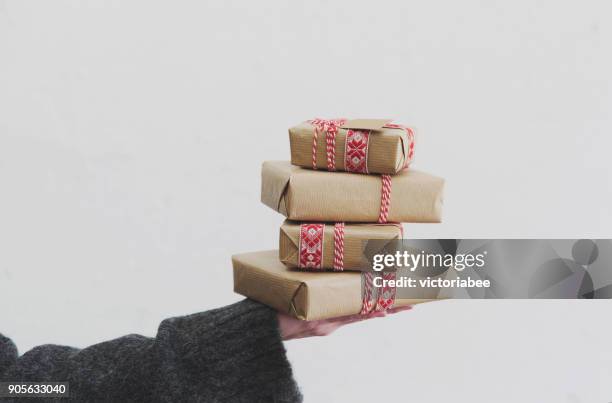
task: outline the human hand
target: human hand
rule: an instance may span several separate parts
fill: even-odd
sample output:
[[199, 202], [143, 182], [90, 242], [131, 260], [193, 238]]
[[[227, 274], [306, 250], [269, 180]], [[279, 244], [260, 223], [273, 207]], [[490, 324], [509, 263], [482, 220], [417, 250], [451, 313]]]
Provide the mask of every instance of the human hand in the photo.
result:
[[398, 312], [410, 310], [413, 306], [403, 306], [384, 311], [372, 312], [365, 315], [358, 314], [329, 319], [310, 321], [300, 320], [283, 313], [278, 313], [278, 320], [280, 332], [283, 340], [287, 340], [315, 336], [325, 336], [330, 334], [340, 327], [344, 325], [369, 319], [383, 317], [389, 314], [393, 314]]

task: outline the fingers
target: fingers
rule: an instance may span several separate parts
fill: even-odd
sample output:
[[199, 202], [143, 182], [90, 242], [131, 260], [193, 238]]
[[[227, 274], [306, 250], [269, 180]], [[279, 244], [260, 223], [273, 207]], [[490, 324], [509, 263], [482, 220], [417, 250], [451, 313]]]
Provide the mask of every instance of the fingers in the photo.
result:
[[367, 319], [362, 315], [349, 315], [351, 316], [347, 316], [331, 319], [329, 321], [330, 323], [334, 323], [340, 325], [344, 325], [361, 321], [365, 319]]
[[368, 315], [363, 315], [364, 318], [367, 319], [375, 318], [384, 317], [387, 315], [387, 311], [374, 311], [367, 314]]
[[381, 318], [387, 316], [387, 314], [392, 314], [412, 309], [412, 306], [402, 306], [383, 311], [373, 311], [365, 315], [357, 314], [328, 319], [312, 321], [303, 321], [291, 318], [285, 315], [279, 315], [279, 322], [281, 329], [281, 333], [285, 340], [295, 338], [299, 338], [313, 336], [325, 336], [330, 334], [340, 327], [349, 324], [375, 318]]
[[385, 317], [387, 313], [386, 311], [374, 311], [364, 315], [362, 314], [356, 314], [332, 319], [328, 320], [333, 323], [337, 323], [343, 325], [358, 322], [365, 320], [374, 318]]
[[392, 314], [404, 311], [410, 310], [414, 307], [412, 305], [408, 305], [406, 306], [402, 306], [393, 308], [388, 310], [388, 312]]
[[384, 317], [388, 314], [392, 314], [412, 309], [411, 305], [403, 306], [392, 308], [388, 310], [384, 311], [373, 311], [365, 315], [361, 314], [357, 314], [335, 318], [327, 320], [328, 322], [337, 323], [342, 325], [361, 321], [369, 319], [376, 318]]

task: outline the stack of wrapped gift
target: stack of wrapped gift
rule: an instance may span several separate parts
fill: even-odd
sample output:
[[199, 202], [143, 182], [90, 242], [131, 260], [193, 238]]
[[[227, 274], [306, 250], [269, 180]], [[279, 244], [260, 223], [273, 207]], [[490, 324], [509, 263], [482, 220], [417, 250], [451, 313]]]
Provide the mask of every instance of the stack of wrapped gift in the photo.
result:
[[288, 218], [281, 226], [278, 250], [233, 255], [234, 291], [301, 319], [316, 320], [386, 309], [420, 302], [425, 299], [395, 299], [395, 289], [375, 289], [367, 284], [373, 272], [364, 270], [364, 245], [366, 240], [394, 240], [403, 238], [401, 223], [438, 223], [441, 219], [444, 179], [410, 168], [414, 153], [414, 134], [411, 128], [378, 119], [332, 120], [313, 119], [290, 129], [291, 161], [267, 161], [262, 164], [261, 202]]

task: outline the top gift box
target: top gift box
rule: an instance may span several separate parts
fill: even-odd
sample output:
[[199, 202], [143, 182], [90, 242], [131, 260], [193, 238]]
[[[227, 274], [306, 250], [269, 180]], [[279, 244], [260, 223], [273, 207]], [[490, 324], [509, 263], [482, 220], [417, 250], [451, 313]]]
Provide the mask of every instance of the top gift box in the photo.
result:
[[343, 171], [367, 174], [395, 174], [407, 167], [413, 159], [414, 149], [414, 133], [412, 129], [401, 125], [391, 123], [389, 119], [336, 119], [332, 120], [312, 119], [289, 129], [291, 153], [291, 163], [305, 168], [335, 171]]

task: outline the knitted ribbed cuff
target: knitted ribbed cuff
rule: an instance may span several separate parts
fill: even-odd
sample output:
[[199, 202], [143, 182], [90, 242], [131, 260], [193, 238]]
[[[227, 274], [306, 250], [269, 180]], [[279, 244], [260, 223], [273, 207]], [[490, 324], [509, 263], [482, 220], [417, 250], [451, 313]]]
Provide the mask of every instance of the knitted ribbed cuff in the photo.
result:
[[207, 377], [208, 386], [215, 389], [218, 401], [267, 401], [290, 402], [301, 401], [301, 396], [293, 377], [278, 327], [277, 312], [259, 303], [248, 299], [225, 307], [197, 314], [166, 320], [159, 326], [158, 341], [171, 343], [173, 351], [181, 365], [195, 370], [201, 369], [199, 375]]

